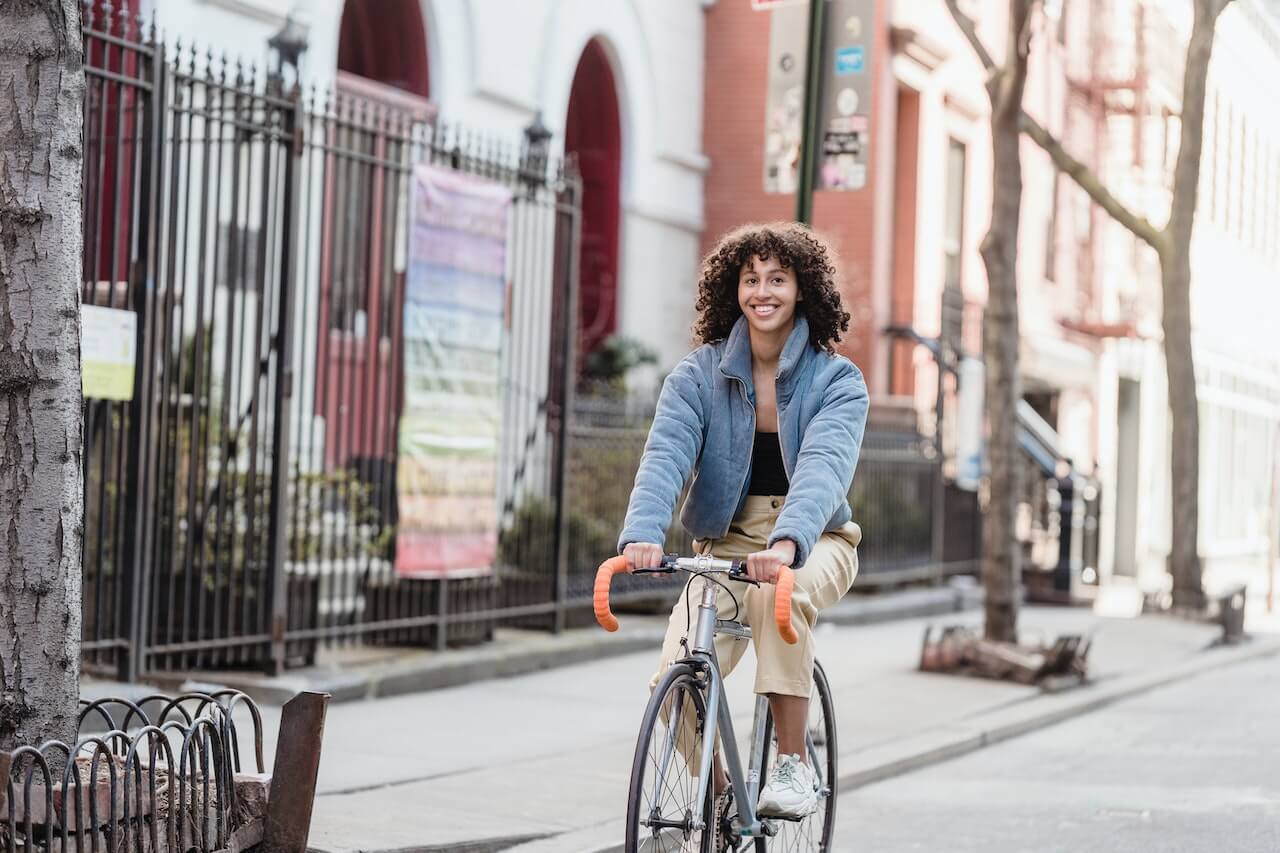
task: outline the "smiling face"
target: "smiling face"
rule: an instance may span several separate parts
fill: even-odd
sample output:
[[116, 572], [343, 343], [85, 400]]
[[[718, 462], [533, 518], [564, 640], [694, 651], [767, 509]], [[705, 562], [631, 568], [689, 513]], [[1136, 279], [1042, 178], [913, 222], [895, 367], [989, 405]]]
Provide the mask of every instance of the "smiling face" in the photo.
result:
[[739, 275], [738, 298], [739, 305], [753, 331], [769, 335], [788, 335], [794, 326], [796, 306], [799, 301], [799, 287], [794, 271], [783, 266], [777, 258], [763, 258], [754, 255], [742, 268]]

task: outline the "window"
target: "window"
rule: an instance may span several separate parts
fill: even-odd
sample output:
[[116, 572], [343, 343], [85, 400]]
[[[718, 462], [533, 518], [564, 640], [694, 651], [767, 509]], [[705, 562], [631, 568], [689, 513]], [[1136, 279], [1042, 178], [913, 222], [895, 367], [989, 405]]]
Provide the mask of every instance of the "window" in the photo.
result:
[[1222, 220], [1223, 230], [1229, 234], [1234, 226], [1233, 206], [1232, 201], [1235, 184], [1235, 167], [1237, 158], [1235, 152], [1235, 114], [1234, 105], [1228, 100], [1226, 111], [1226, 118], [1224, 124], [1223, 150], [1225, 155], [1222, 206]]
[[1212, 101], [1212, 152], [1211, 168], [1212, 172], [1211, 207], [1211, 217], [1215, 224], [1221, 225], [1223, 209], [1222, 203], [1224, 174], [1223, 115], [1223, 107], [1222, 100], [1217, 90], [1214, 90]]
[[1280, 260], [1280, 194], [1274, 189], [1280, 181], [1280, 152], [1273, 151], [1271, 156], [1272, 174], [1268, 184], [1268, 190], [1267, 194], [1270, 204], [1270, 225], [1268, 229], [1266, 239], [1273, 261]]
[[966, 151], [963, 143], [952, 139], [949, 145], [947, 165], [946, 203], [943, 242], [945, 260], [944, 275], [944, 286], [960, 288], [962, 281], [963, 228], [964, 208], [964, 188], [966, 165]]
[[1233, 224], [1233, 233], [1237, 239], [1241, 239], [1244, 233], [1243, 218], [1244, 218], [1245, 176], [1247, 125], [1246, 117], [1241, 113], [1240, 120], [1234, 127], [1235, 133], [1233, 140], [1234, 162], [1232, 189], [1233, 202], [1232, 206]]
[[1257, 142], [1256, 127], [1248, 123], [1246, 114], [1242, 144], [1243, 148], [1242, 167], [1242, 222], [1241, 241], [1244, 248], [1252, 248], [1254, 241], [1253, 235], [1258, 207], [1256, 203], [1257, 176], [1256, 172], [1257, 152]]
[[1060, 175], [1056, 167], [1053, 173], [1050, 200], [1050, 208], [1046, 226], [1044, 269], [1044, 279], [1051, 281], [1056, 281], [1057, 250], [1058, 234], [1058, 216]]

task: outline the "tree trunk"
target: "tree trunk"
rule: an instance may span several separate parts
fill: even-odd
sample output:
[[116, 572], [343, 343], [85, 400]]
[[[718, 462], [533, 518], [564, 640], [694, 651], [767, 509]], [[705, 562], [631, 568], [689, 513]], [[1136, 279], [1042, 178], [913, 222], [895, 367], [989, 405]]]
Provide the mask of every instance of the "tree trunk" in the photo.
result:
[[1218, 20], [1227, 0], [1195, 0], [1194, 18], [1184, 70], [1180, 144], [1175, 166], [1170, 216], [1160, 247], [1163, 300], [1163, 325], [1171, 430], [1171, 545], [1169, 561], [1175, 607], [1200, 609], [1204, 604], [1198, 546], [1199, 451], [1199, 416], [1191, 334], [1190, 295], [1190, 249], [1198, 194], [1207, 74]]
[[1198, 404], [1192, 347], [1189, 296], [1191, 275], [1188, 250], [1185, 246], [1170, 252], [1173, 257], [1163, 260], [1161, 266], [1163, 293], [1163, 325], [1169, 408], [1171, 419], [1171, 529], [1169, 568], [1172, 577], [1174, 607], [1198, 610], [1204, 606], [1198, 548], [1199, 436]]
[[1014, 536], [1018, 482], [1018, 462], [1016, 440], [1016, 406], [1021, 394], [1018, 367], [1019, 340], [1016, 260], [1022, 189], [1020, 150], [1022, 102], [1027, 70], [1027, 26], [1031, 0], [1010, 0], [1008, 38], [1005, 64], [988, 82], [992, 105], [993, 204], [990, 228], [980, 248], [988, 277], [988, 299], [983, 322], [983, 338], [990, 465], [989, 502], [983, 518], [982, 572], [985, 589], [985, 638], [994, 641], [1015, 642], [1020, 588], [1020, 556]]
[[80, 376], [79, 295], [82, 262], [81, 193], [83, 68], [78, 3], [74, 0], [0, 0], [0, 255], [0, 525], [0, 700], [0, 749], [57, 738], [68, 742], [76, 738], [81, 621], [82, 473], [82, 410]]

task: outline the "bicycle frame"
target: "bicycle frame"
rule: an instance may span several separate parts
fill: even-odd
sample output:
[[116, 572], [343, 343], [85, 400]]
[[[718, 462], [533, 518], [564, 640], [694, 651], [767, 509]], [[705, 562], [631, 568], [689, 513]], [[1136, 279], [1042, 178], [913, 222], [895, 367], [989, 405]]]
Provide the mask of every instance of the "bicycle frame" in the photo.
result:
[[[738, 831], [744, 838], [775, 835], [772, 823], [761, 819], [755, 812], [763, 770], [764, 749], [759, 748], [763, 740], [768, 706], [766, 697], [757, 695], [752, 730], [750, 764], [745, 777], [728, 703], [725, 699], [724, 683], [714, 645], [717, 633], [750, 639], [751, 629], [737, 623], [719, 620], [717, 616], [717, 587], [708, 582], [704, 587], [693, 644], [688, 656], [676, 662], [693, 664], [709, 679], [706, 688], [706, 716], [714, 724], [707, 732], [702, 746], [697, 803], [704, 803], [714, 769], [715, 746], [718, 736], [723, 745], [723, 755], [742, 825]], [[667, 766], [674, 749], [682, 698], [678, 696], [655, 784], [665, 777]], [[819, 766], [811, 732], [806, 728], [806, 750], [815, 769]]]

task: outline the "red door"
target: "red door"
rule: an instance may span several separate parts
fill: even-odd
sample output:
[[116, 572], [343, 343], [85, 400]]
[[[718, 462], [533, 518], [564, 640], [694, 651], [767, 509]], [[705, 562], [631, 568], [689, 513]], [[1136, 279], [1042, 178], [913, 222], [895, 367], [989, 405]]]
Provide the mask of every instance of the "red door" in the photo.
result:
[[580, 249], [579, 333], [578, 350], [580, 358], [597, 348], [616, 328], [617, 307], [616, 303], [620, 212], [621, 130], [614, 76], [606, 53], [598, 42], [592, 40], [585, 49], [574, 76], [566, 122], [566, 152], [576, 155], [583, 181], [581, 242]]

